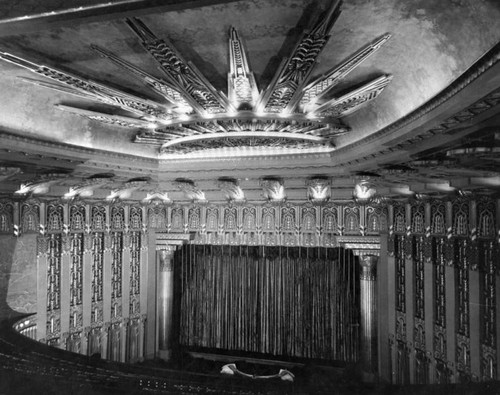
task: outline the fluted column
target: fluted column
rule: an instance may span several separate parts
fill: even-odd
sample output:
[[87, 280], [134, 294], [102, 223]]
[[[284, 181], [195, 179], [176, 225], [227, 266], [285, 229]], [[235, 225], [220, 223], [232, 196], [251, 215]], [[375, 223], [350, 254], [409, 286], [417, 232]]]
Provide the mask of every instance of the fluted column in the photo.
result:
[[372, 255], [365, 255], [360, 257], [360, 263], [361, 267], [360, 276], [361, 317], [361, 360], [364, 379], [370, 381], [374, 379], [377, 372], [377, 360], [378, 356], [377, 347], [377, 325], [376, 274], [376, 267], [378, 260], [378, 256]]
[[176, 247], [175, 245], [164, 245], [157, 251], [158, 269], [158, 291], [157, 295], [158, 299], [158, 309], [157, 313], [158, 321], [158, 343], [159, 357], [165, 360], [170, 360], [172, 351], [173, 310], [174, 286], [173, 257]]

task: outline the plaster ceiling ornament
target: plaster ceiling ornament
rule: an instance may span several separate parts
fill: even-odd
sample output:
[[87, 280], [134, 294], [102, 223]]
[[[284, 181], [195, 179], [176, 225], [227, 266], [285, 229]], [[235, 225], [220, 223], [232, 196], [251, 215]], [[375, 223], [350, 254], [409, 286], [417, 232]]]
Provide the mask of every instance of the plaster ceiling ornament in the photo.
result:
[[243, 191], [239, 185], [237, 179], [225, 178], [220, 178], [217, 182], [218, 187], [221, 189], [227, 199], [232, 202], [246, 202], [245, 196]]
[[16, 174], [17, 174], [21, 172], [21, 168], [17, 167], [9, 166], [0, 166], [0, 181], [2, 181], [6, 180]]
[[174, 184], [177, 188], [183, 192], [187, 199], [192, 200], [190, 201], [202, 203], [207, 201], [206, 197], [204, 192], [197, 188], [195, 184], [192, 180], [184, 179], [175, 179]]
[[150, 183], [150, 178], [138, 178], [134, 179], [128, 181], [124, 183], [122, 187], [112, 190], [110, 194], [106, 198], [106, 200], [114, 201], [117, 200], [124, 200], [129, 199], [132, 195], [132, 193], [146, 186]]
[[37, 64], [9, 53], [0, 52], [0, 58], [25, 68], [52, 81], [26, 80], [41, 86], [95, 101], [125, 111], [126, 115], [96, 111], [59, 104], [57, 108], [103, 123], [136, 130], [135, 142], [156, 145], [162, 155], [186, 155], [192, 153], [208, 153], [219, 148], [236, 155], [246, 151], [269, 149], [276, 153], [307, 152], [330, 152], [334, 150], [336, 137], [351, 130], [340, 118], [357, 110], [380, 94], [391, 80], [391, 75], [382, 75], [359, 87], [340, 93], [333, 90], [345, 77], [384, 44], [391, 36], [386, 34], [359, 50], [343, 62], [317, 78], [311, 79], [321, 53], [330, 38], [329, 33], [340, 14], [341, 0], [335, 0], [310, 29], [304, 31], [290, 55], [283, 59], [269, 85], [260, 92], [249, 64], [243, 42], [234, 26], [229, 30], [229, 66], [227, 95], [217, 90], [203, 75], [192, 62], [187, 62], [169, 40], [158, 37], [138, 18], [127, 19], [126, 23], [140, 40], [144, 48], [158, 64], [162, 77], [157, 77], [122, 59], [108, 50], [92, 45], [92, 49], [100, 55], [139, 80], [164, 100], [145, 99], [129, 93], [127, 89], [120, 89], [41, 64]]
[[95, 190], [108, 185], [113, 182], [114, 175], [106, 173], [104, 174], [98, 174], [90, 177], [84, 180], [80, 184], [70, 187], [69, 191], [65, 194], [63, 196], [64, 199], [71, 200], [77, 198], [77, 197], [84, 198], [93, 196]]
[[365, 204], [370, 202], [376, 195], [377, 191], [374, 185], [370, 181], [366, 180], [362, 180], [355, 185], [353, 192], [353, 196], [355, 201], [360, 204]]
[[40, 195], [45, 194], [49, 192], [51, 186], [56, 184], [63, 179], [68, 177], [68, 174], [64, 173], [48, 173], [38, 176], [36, 179], [21, 185], [19, 189], [13, 193], [17, 195], [25, 196], [26, 195]]
[[331, 184], [329, 179], [323, 178], [314, 178], [306, 181], [307, 188], [307, 197], [311, 202], [318, 203], [322, 203], [328, 201], [331, 197]]
[[275, 178], [265, 178], [260, 180], [260, 185], [263, 190], [263, 197], [268, 200], [274, 203], [280, 203], [286, 201], [286, 196], [285, 189], [283, 184], [283, 180]]

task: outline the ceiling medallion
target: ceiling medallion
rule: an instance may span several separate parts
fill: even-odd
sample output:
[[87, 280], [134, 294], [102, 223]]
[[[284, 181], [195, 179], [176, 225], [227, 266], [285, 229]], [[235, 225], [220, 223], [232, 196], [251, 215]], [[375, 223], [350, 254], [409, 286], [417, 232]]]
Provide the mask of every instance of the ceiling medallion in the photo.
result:
[[230, 69], [227, 80], [228, 84], [227, 95], [217, 90], [191, 62], [186, 61], [169, 40], [158, 38], [141, 20], [134, 18], [125, 21], [141, 41], [144, 48], [157, 62], [164, 78], [158, 78], [118, 57], [112, 53], [96, 46], [91, 47], [102, 56], [140, 80], [153, 91], [163, 97], [163, 101], [147, 100], [118, 89], [44, 65], [36, 64], [11, 54], [0, 52], [0, 58], [29, 70], [56, 82], [28, 80], [39, 85], [116, 107], [127, 112], [127, 116], [88, 110], [62, 105], [56, 107], [99, 122], [137, 130], [135, 142], [158, 146], [161, 154], [168, 155], [176, 154], [205, 153], [221, 148], [236, 154], [240, 151], [271, 149], [276, 153], [300, 152], [331, 152], [334, 148], [334, 138], [351, 130], [340, 119], [377, 97], [392, 79], [391, 75], [382, 75], [358, 88], [342, 93], [333, 92], [334, 87], [389, 39], [390, 35], [386, 34], [359, 50], [343, 62], [316, 79], [310, 78], [319, 57], [330, 37], [329, 33], [340, 13], [341, 0], [337, 0], [316, 22], [312, 28], [304, 32], [290, 55], [282, 61], [269, 85], [260, 92], [249, 65], [244, 45], [235, 28], [230, 28], [229, 47]]

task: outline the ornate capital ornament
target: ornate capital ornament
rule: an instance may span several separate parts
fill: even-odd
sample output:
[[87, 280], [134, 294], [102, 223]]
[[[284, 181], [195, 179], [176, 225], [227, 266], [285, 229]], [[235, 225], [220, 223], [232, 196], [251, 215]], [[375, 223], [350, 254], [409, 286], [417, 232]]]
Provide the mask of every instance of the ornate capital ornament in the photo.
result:
[[370, 202], [375, 196], [377, 192], [376, 188], [373, 184], [366, 180], [362, 180], [354, 186], [353, 195], [355, 201], [360, 204], [365, 204]]
[[178, 188], [180, 190], [184, 193], [187, 198], [195, 202], [206, 202], [205, 193], [198, 188], [196, 186], [194, 182], [190, 180], [186, 179], [177, 179], [174, 183]]
[[279, 203], [285, 201], [286, 195], [284, 185], [282, 179], [269, 178], [265, 178], [260, 181], [260, 185], [263, 190], [263, 196], [271, 202], [275, 203]]
[[306, 184], [308, 188], [307, 191], [307, 197], [311, 202], [316, 203], [322, 203], [328, 201], [331, 197], [331, 187], [330, 180], [325, 178], [314, 178], [307, 181]]
[[224, 194], [227, 200], [234, 202], [245, 202], [245, 196], [243, 191], [239, 185], [238, 181], [234, 179], [226, 178], [220, 178], [217, 182], [218, 186]]
[[373, 255], [361, 255], [360, 258], [360, 264], [361, 268], [360, 279], [367, 281], [376, 281], [376, 266], [380, 257]]

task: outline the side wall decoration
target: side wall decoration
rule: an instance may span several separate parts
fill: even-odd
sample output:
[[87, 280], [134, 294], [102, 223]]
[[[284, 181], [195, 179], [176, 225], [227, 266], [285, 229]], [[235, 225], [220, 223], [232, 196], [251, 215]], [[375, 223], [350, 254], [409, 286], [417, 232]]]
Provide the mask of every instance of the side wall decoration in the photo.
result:
[[500, 301], [499, 235], [498, 231], [499, 201], [485, 195], [446, 201], [417, 201], [410, 204], [396, 204], [389, 207], [388, 269], [395, 276], [388, 282], [395, 284], [394, 292], [394, 305], [389, 307], [389, 364], [394, 372], [388, 379], [399, 384], [459, 383], [494, 380], [500, 377], [498, 359], [499, 348], [498, 319], [498, 308]]

